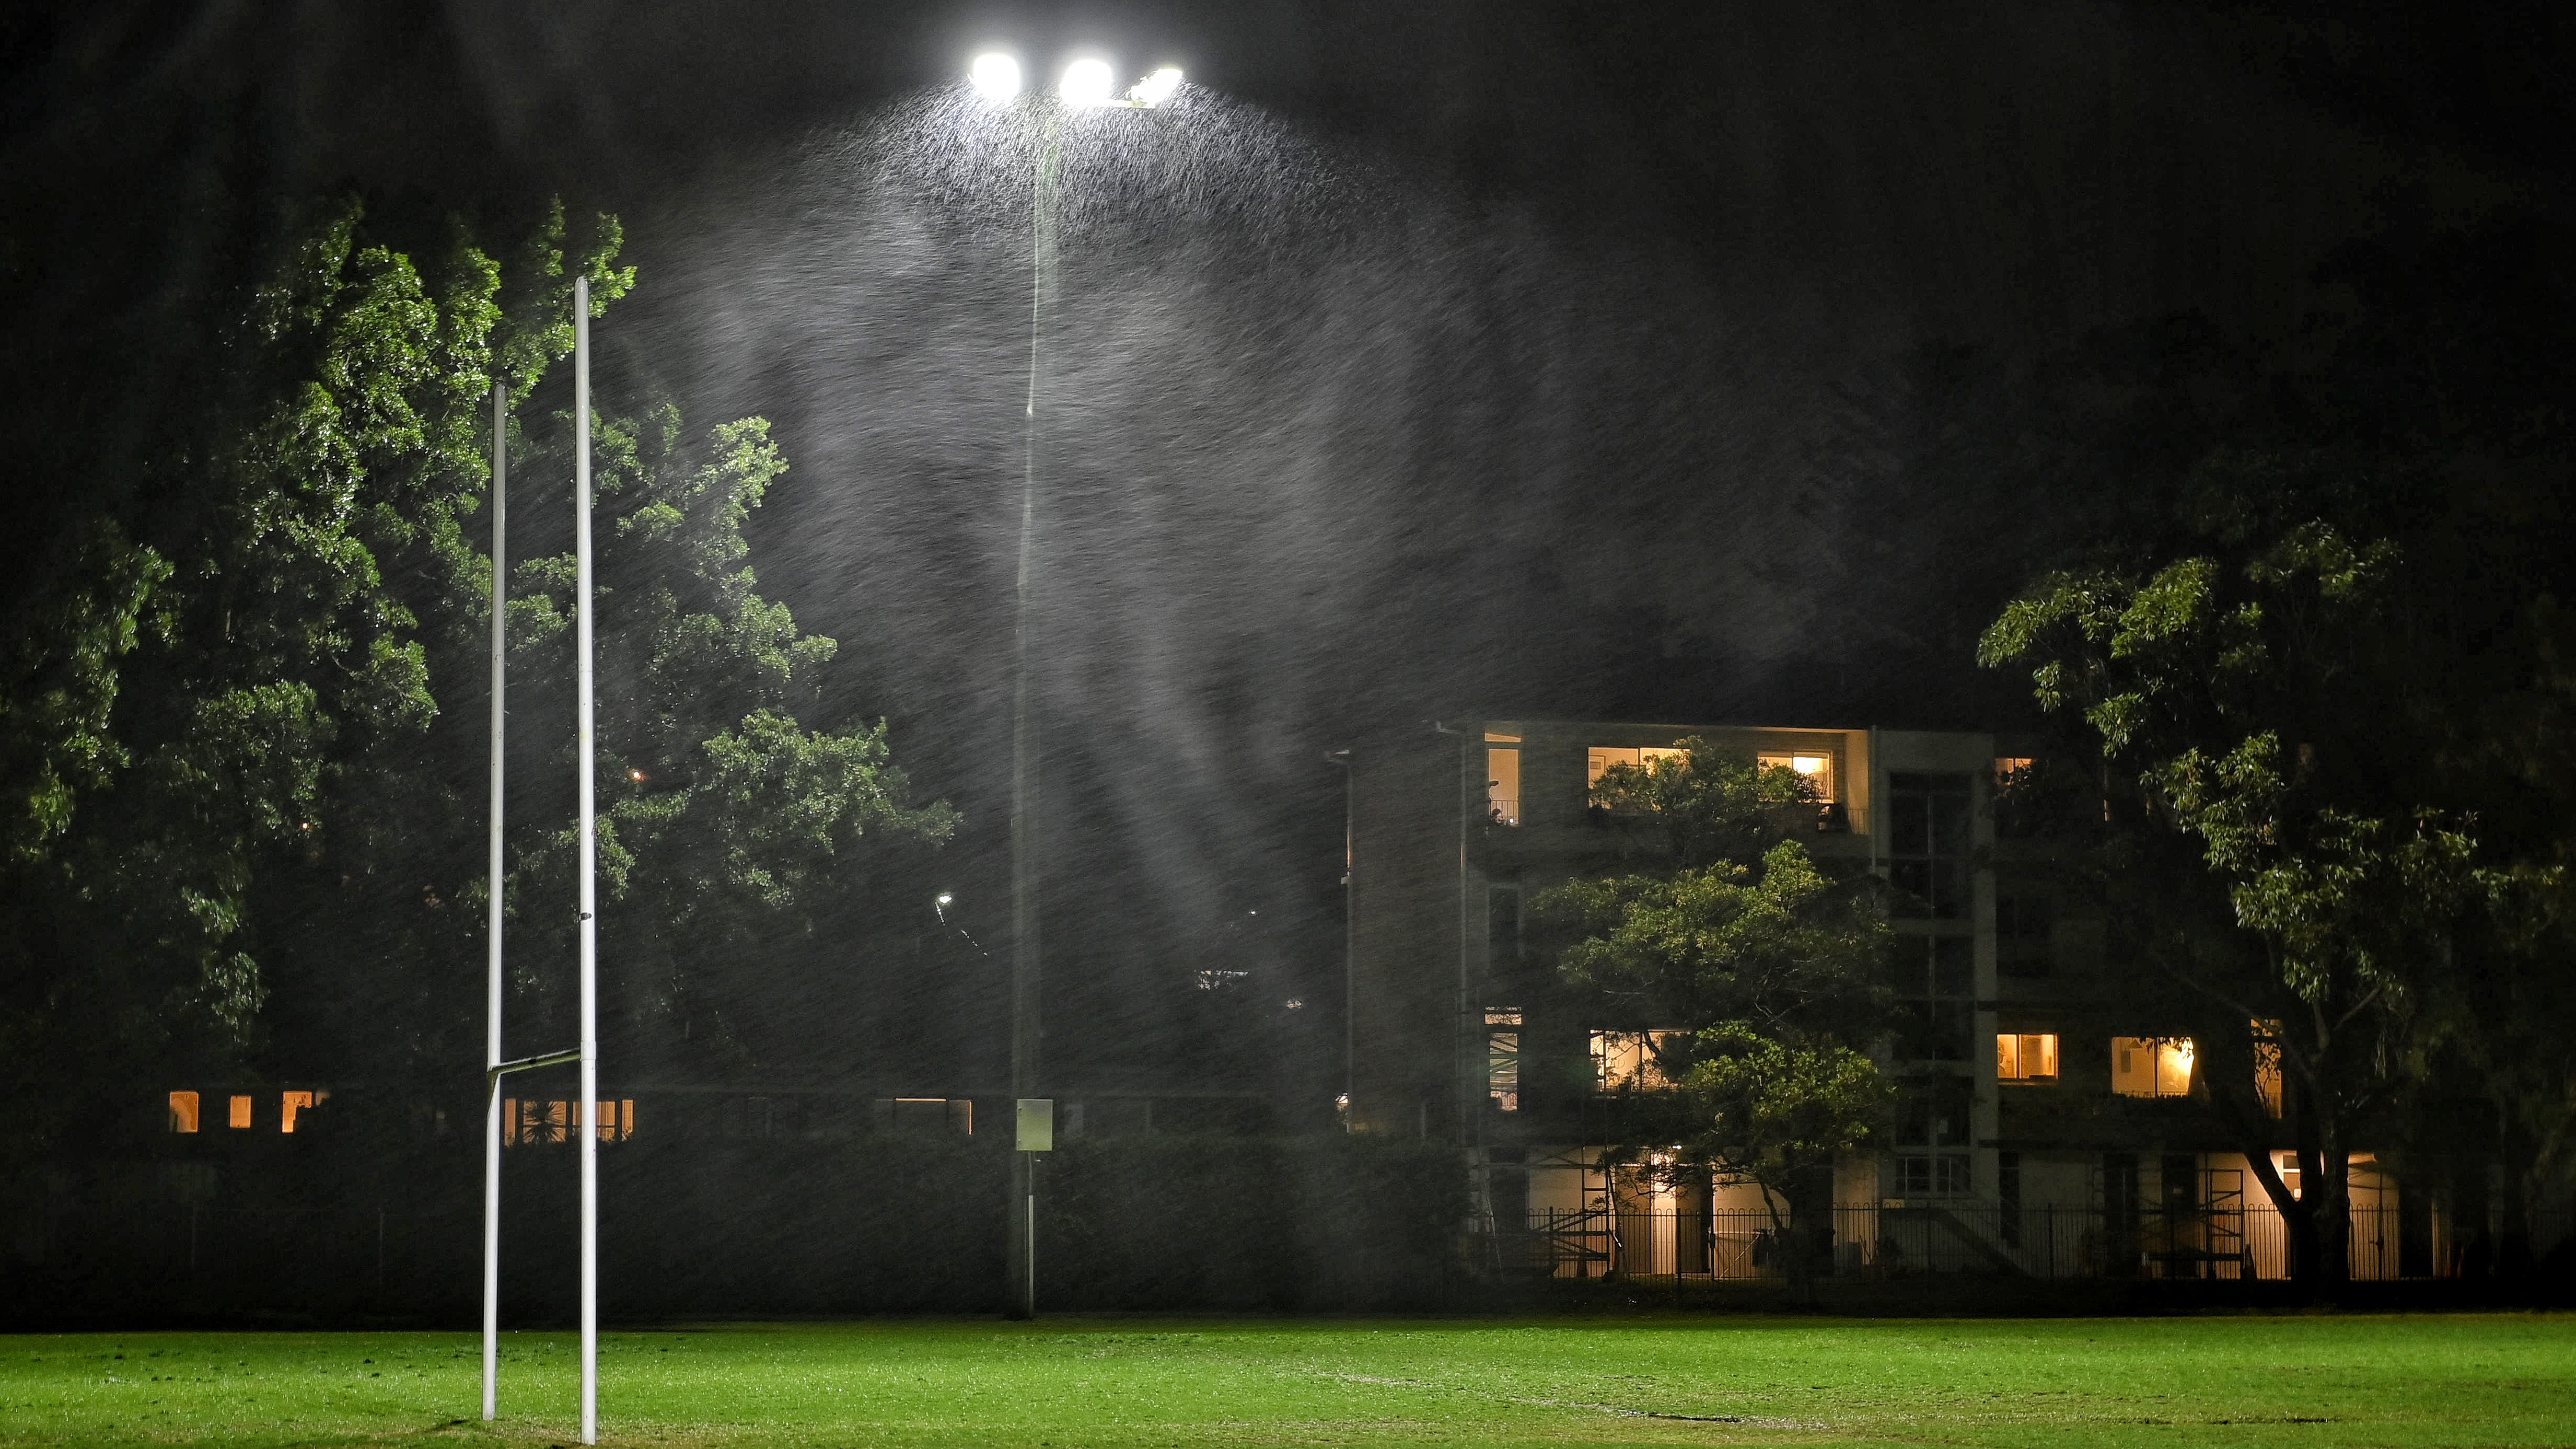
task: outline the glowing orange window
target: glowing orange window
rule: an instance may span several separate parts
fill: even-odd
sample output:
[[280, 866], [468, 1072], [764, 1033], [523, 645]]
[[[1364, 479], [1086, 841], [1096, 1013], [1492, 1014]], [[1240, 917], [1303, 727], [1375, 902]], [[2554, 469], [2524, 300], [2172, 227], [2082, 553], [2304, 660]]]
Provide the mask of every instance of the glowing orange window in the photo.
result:
[[2112, 1038], [2113, 1090], [2119, 1095], [2142, 1097], [2180, 1097], [2190, 1094], [2195, 1053], [2194, 1043], [2188, 1038], [2142, 1038], [2118, 1037]]
[[2058, 1037], [2051, 1034], [2004, 1034], [1997, 1037], [1997, 1075], [2001, 1082], [2054, 1082], [2058, 1075]]
[[228, 1109], [228, 1125], [234, 1129], [247, 1129], [252, 1126], [253, 1112], [253, 1098], [248, 1095], [234, 1095], [229, 1098]]
[[169, 1130], [174, 1133], [197, 1133], [200, 1129], [200, 1094], [193, 1091], [173, 1091], [168, 1094]]

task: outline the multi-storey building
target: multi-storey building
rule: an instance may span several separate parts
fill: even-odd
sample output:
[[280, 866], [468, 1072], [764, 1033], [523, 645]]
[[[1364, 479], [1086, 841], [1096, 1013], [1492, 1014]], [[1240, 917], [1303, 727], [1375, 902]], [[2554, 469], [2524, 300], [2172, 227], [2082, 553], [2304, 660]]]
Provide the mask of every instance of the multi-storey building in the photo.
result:
[[[2030, 762], [1989, 734], [1860, 728], [1775, 728], [1478, 720], [1436, 725], [1353, 753], [1350, 1127], [1455, 1140], [1477, 1173], [1477, 1226], [1497, 1264], [1545, 1264], [1552, 1272], [1758, 1273], [1771, 1213], [1755, 1187], [1604, 1162], [1623, 1094], [1658, 1087], [1653, 1042], [1676, 1023], [1608, 1018], [1600, 998], [1565, 988], [1530, 936], [1530, 898], [1569, 879], [1659, 868], [1655, 844], [1592, 804], [1589, 786], [1615, 763], [1642, 764], [1692, 736], [1807, 776], [1822, 798], [1807, 845], [1821, 862], [1882, 876], [1893, 889], [1892, 1031], [1878, 1052], [1902, 1103], [1888, 1141], [1835, 1171], [1837, 1262], [1856, 1269], [1946, 1265], [2045, 1275], [2275, 1276], [2287, 1271], [2281, 1221], [2246, 1170], [2242, 1138], [2219, 1130], [2186, 1023], [2166, 995], [2113, 969], [2100, 922], [2054, 894], [2044, 841], [1998, 838], [1995, 799]], [[2443, 1264], [2445, 1235], [2428, 1194], [2402, 1189], [2364, 1152], [2353, 1163], [2356, 1277], [2430, 1276]], [[2277, 1075], [2257, 1082], [2277, 1116]]]

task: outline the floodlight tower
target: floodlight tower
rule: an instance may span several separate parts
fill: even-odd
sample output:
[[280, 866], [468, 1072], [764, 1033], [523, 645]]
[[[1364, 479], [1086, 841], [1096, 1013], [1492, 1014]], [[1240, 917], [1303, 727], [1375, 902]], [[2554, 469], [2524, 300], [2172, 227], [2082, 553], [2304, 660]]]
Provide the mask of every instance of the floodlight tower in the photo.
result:
[[1034, 619], [1030, 600], [1037, 535], [1045, 372], [1044, 331], [1057, 271], [1056, 205], [1062, 113], [1068, 109], [1155, 109], [1170, 101], [1184, 77], [1174, 66], [1155, 70], [1121, 96], [1115, 95], [1112, 67], [1099, 57], [1080, 57], [1066, 65], [1054, 95], [1022, 98], [1020, 65], [1014, 56], [997, 50], [976, 56], [969, 71], [973, 87], [990, 102], [1031, 104], [1039, 116], [1039, 146], [1033, 180], [1030, 355], [1024, 425], [1022, 512], [1015, 586], [1011, 837], [1013, 948], [1011, 987], [1011, 1065], [1019, 1149], [1013, 1152], [1006, 1310], [1015, 1319], [1035, 1316], [1035, 1192], [1033, 1152], [1052, 1144], [1052, 1103], [1036, 1100], [1041, 1062], [1039, 891], [1041, 868], [1038, 853], [1039, 724], [1030, 677]]

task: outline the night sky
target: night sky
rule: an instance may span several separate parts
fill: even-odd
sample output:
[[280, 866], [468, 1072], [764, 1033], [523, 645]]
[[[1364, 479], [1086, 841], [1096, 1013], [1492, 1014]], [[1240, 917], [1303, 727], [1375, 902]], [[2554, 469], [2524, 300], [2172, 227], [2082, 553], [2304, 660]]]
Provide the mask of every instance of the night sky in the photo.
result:
[[[283, 199], [353, 185], [384, 206], [500, 213], [550, 195], [623, 217], [641, 288], [600, 326], [603, 389], [674, 396], [695, 425], [768, 415], [794, 467], [757, 522], [753, 563], [804, 624], [844, 642], [835, 706], [892, 721], [898, 757], [969, 826], [929, 873], [989, 943], [1002, 941], [1008, 598], [1026, 320], [1026, 197], [1011, 138], [961, 92], [968, 57], [1007, 43], [1042, 77], [1079, 44], [1133, 72], [1178, 63], [1194, 86], [1174, 112], [1071, 137], [1045, 577], [1056, 1048], [1067, 1075], [1116, 1073], [1144, 1040], [1177, 1079], [1225, 1076], [1190, 979], [1211, 964], [1255, 971], [1246, 1006], [1302, 1047], [1282, 1007], [1338, 980], [1339, 777], [1320, 753], [1461, 715], [1956, 726], [2016, 723], [2016, 692], [1967, 665], [1975, 629], [2107, 500], [2012, 493], [1949, 447], [2071, 356], [2187, 316], [2221, 346], [2282, 347], [2339, 297], [2317, 269], [2340, 248], [2515, 204], [2563, 215], [2571, 147], [2566, 8], [2541, 4], [1802, 5], [1633, 4], [510, 4], [16, 6], [0, 24], [5, 55], [6, 424], [24, 494], [14, 545], [32, 563], [172, 387], [151, 345], [168, 307], [227, 266]], [[927, 1012], [955, 1025], [921, 1073], [989, 1074], [978, 990], [861, 965], [874, 1022], [907, 1040]]]

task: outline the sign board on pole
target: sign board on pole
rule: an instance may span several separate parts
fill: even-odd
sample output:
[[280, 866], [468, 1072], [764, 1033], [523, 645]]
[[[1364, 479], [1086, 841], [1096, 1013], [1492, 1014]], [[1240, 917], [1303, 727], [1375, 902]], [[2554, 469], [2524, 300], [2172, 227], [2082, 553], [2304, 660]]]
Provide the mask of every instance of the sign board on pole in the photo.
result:
[[1054, 1103], [1052, 1099], [1018, 1099], [1016, 1119], [1016, 1149], [1025, 1152], [1040, 1152], [1053, 1150], [1053, 1133]]

